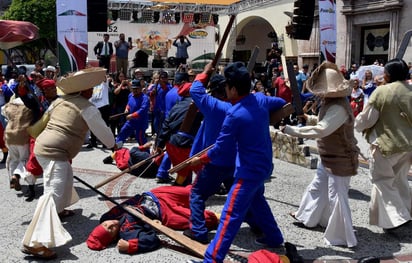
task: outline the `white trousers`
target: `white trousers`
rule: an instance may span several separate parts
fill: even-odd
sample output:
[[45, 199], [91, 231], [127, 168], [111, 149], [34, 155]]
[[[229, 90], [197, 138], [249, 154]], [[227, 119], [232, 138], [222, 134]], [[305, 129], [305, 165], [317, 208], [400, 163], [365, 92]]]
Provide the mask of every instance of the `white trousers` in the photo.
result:
[[26, 173], [26, 169], [25, 166], [29, 156], [29, 144], [20, 145], [16, 145], [12, 144], [11, 145], [7, 145], [8, 149], [8, 157], [6, 161], [6, 167], [8, 171], [9, 176], [9, 180], [14, 174], [18, 174], [22, 177], [24, 177]]
[[58, 213], [63, 211], [67, 207], [79, 200], [79, 197], [73, 187], [73, 174], [71, 164], [67, 161], [54, 161], [37, 155], [37, 159], [43, 170], [44, 193], [37, 203], [36, 209], [32, 220], [23, 238], [23, 244], [29, 246], [35, 247], [39, 246], [54, 247], [64, 245], [72, 239], [69, 233], [64, 229], [58, 216]]
[[371, 145], [370, 150], [370, 177], [372, 184], [370, 207], [369, 216], [370, 224], [385, 228], [391, 228], [396, 227], [412, 219], [411, 216], [412, 195], [408, 180], [408, 175], [412, 160], [412, 153], [407, 152], [394, 154], [390, 156], [384, 157], [377, 146]]
[[328, 172], [320, 162], [316, 175], [305, 191], [298, 209], [294, 216], [307, 227], [314, 227], [318, 225], [325, 227], [324, 239], [327, 245], [331, 245], [353, 247], [357, 245], [357, 240], [353, 230], [351, 213], [349, 205], [349, 199], [348, 194], [351, 176], [336, 176]]

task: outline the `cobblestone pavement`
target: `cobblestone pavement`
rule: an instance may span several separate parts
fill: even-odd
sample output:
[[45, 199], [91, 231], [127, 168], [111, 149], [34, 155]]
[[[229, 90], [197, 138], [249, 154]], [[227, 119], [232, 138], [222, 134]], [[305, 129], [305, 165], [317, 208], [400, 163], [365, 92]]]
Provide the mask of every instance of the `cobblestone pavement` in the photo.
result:
[[[371, 256], [380, 257], [382, 262], [412, 262], [412, 225], [406, 226], [390, 234], [384, 233], [382, 229], [368, 225], [368, 206], [371, 185], [369, 180], [367, 167], [363, 166], [359, 170], [359, 174], [351, 180], [350, 201], [354, 226], [358, 239], [358, 247], [351, 249], [340, 247], [325, 246], [322, 236], [322, 229], [318, 228], [310, 230], [297, 227], [288, 213], [295, 210], [298, 206], [303, 192], [315, 173], [315, 169], [309, 169], [275, 159], [275, 169], [271, 178], [266, 184], [266, 196], [286, 240], [296, 245], [299, 253], [308, 262], [355, 262], [363, 257]], [[76, 212], [75, 216], [67, 218], [64, 222], [64, 226], [72, 236], [73, 240], [64, 246], [55, 249], [59, 258], [51, 262], [142, 262], [170, 263], [185, 262], [189, 259], [196, 259], [180, 246], [164, 236], [160, 236], [164, 242], [164, 246], [154, 252], [130, 256], [121, 254], [112, 246], [100, 252], [89, 250], [84, 242], [90, 232], [98, 223], [99, 217], [113, 205], [80, 183], [75, 180], [75, 188], [82, 199], [70, 208]], [[0, 168], [0, 192], [3, 202], [0, 208], [2, 227], [0, 231], [0, 237], [2, 245], [0, 249], [0, 262], [40, 262], [20, 252], [22, 237], [32, 217], [39, 196], [42, 190], [42, 178], [36, 184], [36, 199], [32, 202], [25, 202], [22, 193], [9, 188], [8, 176], [4, 164]], [[73, 161], [74, 174], [93, 186], [110, 176], [120, 172], [114, 165], [103, 164], [102, 160], [109, 154], [110, 150], [100, 148], [88, 149], [84, 147], [77, 157]], [[132, 196], [158, 186], [154, 179], [145, 179], [126, 174], [99, 189], [119, 202]], [[255, 236], [250, 232], [246, 224], [243, 224], [231, 247], [233, 251], [246, 255], [251, 252], [260, 249], [254, 243]], [[225, 200], [225, 196], [215, 196], [208, 201], [208, 208], [217, 212], [221, 210]], [[364, 153], [367, 147], [365, 142], [360, 139]], [[272, 251], [283, 253], [282, 249]], [[23, 191], [27, 188], [23, 182]], [[132, 147], [129, 142], [125, 147]], [[234, 262], [229, 259], [225, 262]]]

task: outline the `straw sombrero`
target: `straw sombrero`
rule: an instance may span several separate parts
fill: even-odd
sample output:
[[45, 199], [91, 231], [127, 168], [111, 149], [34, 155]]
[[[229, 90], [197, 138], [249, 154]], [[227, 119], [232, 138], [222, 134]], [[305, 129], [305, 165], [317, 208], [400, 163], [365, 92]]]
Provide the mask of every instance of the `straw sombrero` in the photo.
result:
[[93, 67], [78, 71], [74, 73], [70, 73], [68, 76], [64, 76], [59, 78], [56, 84], [60, 89], [63, 93], [67, 94], [79, 92], [85, 90], [90, 89], [99, 84], [105, 80], [106, 72], [106, 68], [97, 67]]
[[343, 75], [339, 70], [337, 65], [333, 63], [325, 61], [313, 72], [311, 76], [306, 82], [306, 87], [315, 95], [319, 97], [325, 97], [332, 98], [345, 97], [350, 95], [352, 90], [352, 84], [353, 80], [348, 80], [344, 79]]

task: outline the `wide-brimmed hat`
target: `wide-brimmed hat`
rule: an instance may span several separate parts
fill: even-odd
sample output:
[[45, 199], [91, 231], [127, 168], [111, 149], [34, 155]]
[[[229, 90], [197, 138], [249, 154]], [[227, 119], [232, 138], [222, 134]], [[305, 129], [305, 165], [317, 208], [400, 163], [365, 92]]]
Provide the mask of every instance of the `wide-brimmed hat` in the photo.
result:
[[67, 94], [79, 92], [85, 90], [90, 89], [104, 81], [106, 77], [106, 69], [99, 67], [93, 67], [81, 70], [74, 73], [70, 73], [68, 76], [64, 76], [59, 78], [56, 84], [61, 90], [63, 93]]
[[319, 97], [325, 97], [332, 98], [345, 97], [350, 95], [352, 90], [352, 84], [353, 80], [347, 80], [344, 78], [337, 65], [333, 63], [325, 61], [313, 72], [311, 76], [306, 82], [306, 87], [315, 95]]
[[56, 72], [56, 68], [53, 66], [50, 65], [45, 68], [43, 68], [43, 71], [46, 72], [47, 71]]

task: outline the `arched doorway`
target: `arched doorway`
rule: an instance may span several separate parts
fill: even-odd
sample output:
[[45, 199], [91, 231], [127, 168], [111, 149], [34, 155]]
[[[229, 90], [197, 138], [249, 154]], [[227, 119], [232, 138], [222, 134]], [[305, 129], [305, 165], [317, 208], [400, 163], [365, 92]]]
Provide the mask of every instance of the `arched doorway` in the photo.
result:
[[272, 37], [275, 30], [267, 20], [258, 16], [250, 16], [240, 21], [238, 21], [229, 38], [225, 56], [233, 61], [242, 61], [246, 63], [248, 62], [251, 54], [256, 45], [259, 47], [259, 53], [256, 60], [256, 68], [264, 67], [266, 56], [272, 45], [273, 39]]

